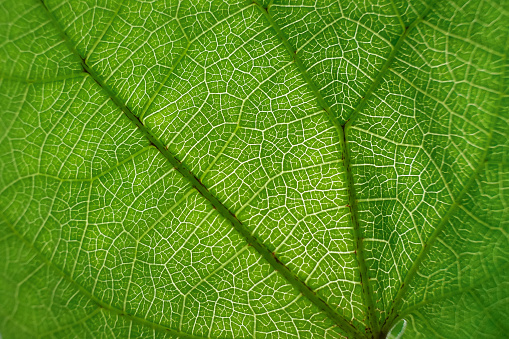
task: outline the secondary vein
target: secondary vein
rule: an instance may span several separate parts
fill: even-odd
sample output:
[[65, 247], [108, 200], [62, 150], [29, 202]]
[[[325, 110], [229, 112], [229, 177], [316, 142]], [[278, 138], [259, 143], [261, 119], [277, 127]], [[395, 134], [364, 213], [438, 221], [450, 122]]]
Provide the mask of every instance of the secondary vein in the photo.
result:
[[[477, 165], [474, 171], [463, 188], [453, 202], [448, 210], [422, 248], [405, 277], [405, 278], [398, 292], [392, 302], [392, 306], [383, 324], [382, 333], [388, 333], [398, 315], [398, 309], [408, 291], [409, 287], [420, 267], [423, 261], [427, 256], [432, 246], [442, 232], [452, 216], [459, 208], [463, 199], [479, 175], [486, 164], [486, 160], [493, 136], [494, 128], [499, 114], [497, 111], [497, 116], [494, 117], [490, 132], [486, 142], [485, 150], [481, 156]], [[506, 94], [501, 90], [500, 99], [500, 103]]]
[[[359, 115], [375, 91], [378, 87], [382, 79], [386, 74], [395, 59], [396, 55], [400, 51], [401, 47], [406, 40], [409, 34], [424, 18], [431, 10], [433, 3], [437, 0], [433, 0], [428, 4], [423, 12], [419, 14], [415, 20], [411, 24], [407, 26], [402, 34], [392, 49], [378, 74], [376, 76], [374, 80], [357, 105], [348, 119], [345, 126], [350, 127]], [[400, 15], [397, 13], [399, 18], [401, 19]]]
[[163, 325], [126, 313], [126, 312], [106, 303], [98, 298], [79, 284], [64, 271], [54, 264], [54, 263], [47, 259], [45, 255], [22, 235], [15, 228], [1, 212], [0, 215], [0, 219], [4, 221], [16, 237], [35, 253], [40, 260], [73, 286], [90, 299], [94, 303], [97, 305], [99, 310], [103, 310], [111, 312], [118, 316], [126, 318], [133, 322], [148, 326], [156, 330], [171, 334], [177, 337], [185, 339], [205, 339], [205, 338], [192, 335], [172, 329]]

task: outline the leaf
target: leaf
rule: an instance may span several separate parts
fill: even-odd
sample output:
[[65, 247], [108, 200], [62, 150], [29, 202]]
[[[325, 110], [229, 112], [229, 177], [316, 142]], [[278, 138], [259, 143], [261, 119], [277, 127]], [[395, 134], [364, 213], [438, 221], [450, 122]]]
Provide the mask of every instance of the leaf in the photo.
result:
[[508, 184], [508, 2], [503, 0], [407, 1], [229, 1], [3, 0], [0, 4], [0, 100], [1, 108], [0, 139], [0, 332], [3, 338], [140, 338], [327, 338], [502, 337], [509, 331], [509, 252], [506, 192]]

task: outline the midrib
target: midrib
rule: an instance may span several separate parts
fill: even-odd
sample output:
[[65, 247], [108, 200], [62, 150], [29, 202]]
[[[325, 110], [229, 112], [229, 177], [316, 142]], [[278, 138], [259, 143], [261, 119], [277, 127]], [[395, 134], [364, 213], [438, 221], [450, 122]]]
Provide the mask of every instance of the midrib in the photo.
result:
[[[113, 90], [108, 87], [104, 82], [86, 62], [84, 57], [77, 52], [74, 42], [69, 38], [53, 14], [47, 7], [44, 0], [40, 0], [69, 50], [76, 58], [86, 72], [118, 107], [135, 125], [149, 141], [188, 182], [193, 187], [226, 219], [232, 224], [233, 228], [245, 238], [246, 242], [250, 245], [277, 271], [296, 289], [329, 317], [340, 328], [350, 337], [357, 338], [365, 336], [346, 319], [334, 310], [284, 264], [269, 249], [266, 245], [255, 237], [220, 200], [211, 193], [183, 162], [176, 158], [165, 146], [142, 122], [130, 109]], [[169, 332], [173, 330], [140, 318], [128, 316], [134, 321], [149, 325], [163, 328]], [[79, 289], [97, 302], [96, 298], [79, 285], [74, 283]], [[110, 307], [110, 309], [124, 316], [123, 312]], [[183, 336], [182, 332], [173, 331], [177, 334]], [[50, 265], [60, 271], [54, 264]], [[193, 335], [184, 334], [189, 337]]]
[[347, 135], [345, 125], [341, 124], [334, 114], [332, 110], [323, 97], [320, 92], [297, 53], [296, 49], [293, 48], [279, 26], [274, 20], [269, 12], [269, 8], [263, 6], [256, 0], [255, 2], [262, 12], [271, 26], [275, 31], [288, 53], [294, 61], [302, 76], [315, 96], [319, 105], [321, 106], [327, 118], [334, 125], [340, 141], [340, 150], [345, 171], [345, 181], [347, 188], [347, 196], [350, 213], [354, 243], [354, 247], [358, 265], [362, 289], [362, 294], [367, 320], [367, 328], [368, 336], [374, 338], [378, 336], [379, 330], [379, 325], [375, 313], [372, 288], [369, 282], [369, 278], [364, 253], [361, 228], [358, 219], [358, 211], [353, 175], [350, 169], [350, 153], [348, 147]]
[[[380, 329], [380, 325], [374, 311], [373, 294], [366, 265], [362, 240], [362, 233], [358, 219], [358, 211], [353, 174], [350, 168], [350, 149], [348, 145], [348, 131], [374, 93], [383, 78], [387, 73], [396, 56], [412, 30], [430, 13], [436, 0], [430, 1], [422, 12], [418, 14], [414, 21], [404, 28], [403, 32], [396, 42], [379, 72], [360, 100], [345, 123], [341, 124], [324, 99], [297, 53], [270, 14], [269, 9], [264, 7], [256, 0], [254, 0], [274, 29], [313, 93], [314, 93], [319, 104], [323, 108], [324, 113], [335, 126], [339, 137], [346, 175], [345, 179], [348, 189], [348, 196], [357, 257], [363, 290], [363, 297], [368, 319], [367, 324], [373, 337], [385, 336], [392, 325], [399, 302], [408, 290], [408, 285], [413, 279], [424, 256], [420, 254], [405, 278], [404, 282], [394, 299], [393, 306], [383, 324], [383, 329]], [[427, 240], [427, 245], [422, 252], [429, 251], [430, 246], [443, 228], [440, 226], [436, 235]], [[482, 167], [482, 161], [478, 168], [472, 176], [470, 185]], [[455, 208], [451, 208], [450, 214], [454, 213]], [[396, 13], [401, 23], [402, 21], [400, 15]], [[445, 224], [445, 220], [441, 225]]]

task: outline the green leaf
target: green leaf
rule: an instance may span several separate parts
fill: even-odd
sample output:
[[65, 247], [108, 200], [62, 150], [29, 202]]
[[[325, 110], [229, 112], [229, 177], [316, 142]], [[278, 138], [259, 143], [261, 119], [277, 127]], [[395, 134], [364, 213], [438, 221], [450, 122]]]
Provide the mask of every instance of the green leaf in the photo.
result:
[[509, 331], [508, 147], [509, 67], [508, 63], [509, 3], [504, 0], [432, 0], [328, 1], [303, 0], [241, 1], [1, 0], [0, 5], [0, 329], [2, 338], [327, 338], [504, 337]]

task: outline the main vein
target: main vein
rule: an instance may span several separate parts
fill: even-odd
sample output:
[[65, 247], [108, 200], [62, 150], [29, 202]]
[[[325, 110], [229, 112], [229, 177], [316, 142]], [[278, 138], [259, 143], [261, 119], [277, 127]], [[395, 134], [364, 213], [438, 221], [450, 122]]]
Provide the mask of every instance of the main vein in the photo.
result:
[[314, 82], [296, 51], [291, 45], [279, 26], [274, 20], [269, 11], [270, 7], [264, 7], [256, 0], [255, 2], [277, 34], [286, 49], [294, 61], [302, 76], [315, 96], [319, 104], [327, 117], [333, 124], [339, 137], [341, 154], [345, 169], [345, 181], [347, 188], [347, 192], [348, 206], [350, 210], [350, 217], [353, 230], [354, 246], [359, 269], [359, 274], [362, 287], [362, 295], [367, 318], [367, 326], [366, 330], [371, 337], [376, 337], [379, 330], [379, 325], [374, 311], [373, 294], [369, 279], [364, 252], [361, 229], [358, 219], [358, 215], [353, 176], [350, 169], [350, 156], [347, 144], [345, 126], [341, 125], [330, 107], [325, 100]]
[[[78, 53], [72, 40], [69, 38], [52, 13], [47, 7], [43, 0], [40, 0], [68, 48], [80, 63], [84, 70], [105, 92], [110, 98], [141, 132], [160, 152], [177, 171], [226, 219], [232, 224], [233, 228], [243, 236], [247, 242], [251, 246], [276, 270], [294, 287], [329, 317], [333, 321], [350, 337], [355, 337], [364, 336], [349, 321], [335, 311], [331, 307], [284, 264], [272, 252], [265, 244], [256, 238], [218, 198], [213, 195], [191, 171], [187, 166], [173, 155], [165, 146], [122, 101], [114, 91], [108, 87], [98, 74], [86, 63], [85, 58]], [[143, 323], [151, 324], [151, 322], [140, 318]], [[87, 292], [88, 295], [95, 300], [96, 298]]]

